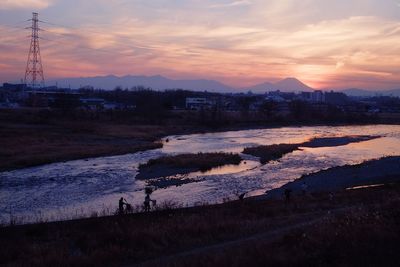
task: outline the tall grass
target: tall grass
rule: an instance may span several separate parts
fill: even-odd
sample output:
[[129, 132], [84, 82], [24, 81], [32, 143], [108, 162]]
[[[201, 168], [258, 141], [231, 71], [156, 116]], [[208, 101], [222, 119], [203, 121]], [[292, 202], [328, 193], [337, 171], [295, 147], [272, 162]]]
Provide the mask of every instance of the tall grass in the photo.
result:
[[21, 124], [5, 123], [1, 122], [0, 133], [0, 171], [9, 170], [68, 160], [100, 156], [105, 156], [132, 153], [145, 150], [160, 148], [164, 145], [157, 140], [170, 130], [161, 127], [129, 126], [110, 124], [102, 125], [98, 123], [88, 122], [73, 122], [61, 121], [61, 122], [50, 124]]
[[[175, 202], [166, 203], [164, 210], [148, 213], [60, 222], [0, 228], [0, 265], [15, 266], [105, 266], [138, 263], [156, 258], [163, 258], [159, 265], [152, 263], [148, 266], [263, 266], [267, 265], [278, 266], [320, 266], [360, 266], [357, 262], [368, 263], [368, 259], [372, 259], [371, 264], [379, 260], [384, 263], [393, 263], [398, 257], [399, 228], [400, 218], [398, 210], [400, 194], [399, 186], [392, 188], [378, 188], [337, 193], [333, 202], [325, 195], [314, 195], [313, 198], [296, 198], [296, 205], [287, 206], [281, 201], [276, 200], [260, 201], [251, 200], [211, 206], [181, 209]], [[280, 235], [276, 239], [262, 238], [245, 241], [247, 237], [256, 237], [265, 232], [275, 232], [282, 228], [320, 217], [319, 223]], [[193, 251], [188, 257], [164, 258], [185, 251]], [[345, 210], [337, 214], [329, 212], [338, 208]], [[234, 247], [228, 244], [231, 240], [239, 240]], [[216, 250], [207, 248], [216, 244], [221, 244]]]
[[187, 154], [183, 154], [172, 156], [166, 156], [155, 159], [150, 159], [147, 163], [139, 165], [139, 170], [142, 170], [146, 168], [158, 166], [166, 166], [176, 168], [187, 168], [194, 169], [202, 171], [207, 171], [213, 168], [229, 164], [233, 164], [238, 165], [242, 160], [238, 154], [218, 152], [219, 153], [207, 153]]
[[269, 145], [261, 146], [246, 148], [243, 151], [244, 154], [247, 154], [255, 156], [260, 158], [260, 163], [264, 164], [270, 161], [279, 159], [280, 158], [284, 155], [288, 153], [290, 153], [296, 150], [300, 147], [300, 144], [276, 144], [272, 145]]

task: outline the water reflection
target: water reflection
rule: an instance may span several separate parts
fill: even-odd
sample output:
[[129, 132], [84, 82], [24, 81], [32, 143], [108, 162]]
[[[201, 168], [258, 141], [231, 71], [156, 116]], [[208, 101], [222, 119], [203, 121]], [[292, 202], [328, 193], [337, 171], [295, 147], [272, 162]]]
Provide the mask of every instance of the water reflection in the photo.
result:
[[247, 155], [243, 155], [246, 162], [236, 166], [227, 166], [204, 173], [195, 173], [188, 176], [195, 176], [200, 182], [158, 190], [152, 195], [159, 203], [165, 200], [171, 200], [190, 205], [207, 202], [212, 203], [219, 202], [225, 198], [234, 197], [237, 192], [251, 192], [248, 194], [259, 194], [268, 189], [276, 188], [305, 174], [336, 166], [359, 163], [363, 161], [390, 155], [400, 155], [400, 126], [392, 125], [376, 125], [372, 126], [314, 127], [291, 127], [189, 135], [168, 137], [169, 142], [161, 149], [120, 156], [106, 157], [72, 161], [13, 171], [0, 173], [0, 219], [7, 219], [10, 212], [16, 215], [27, 216], [34, 214], [52, 215], [56, 218], [67, 217], [79, 210], [83, 213], [90, 213], [94, 210], [112, 209], [121, 195], [134, 205], [143, 203], [145, 182], [135, 180], [138, 165], [152, 158], [173, 154], [222, 151], [240, 153], [244, 147], [283, 143], [301, 143], [313, 137], [360, 135], [378, 135], [382, 138], [335, 147], [307, 148], [286, 155], [281, 159], [260, 167], [256, 159]]
[[219, 167], [217, 167], [205, 172], [195, 172], [189, 175], [192, 176], [202, 176], [221, 175], [234, 174], [238, 173], [252, 170], [262, 165], [258, 162], [260, 161], [252, 160], [243, 161], [238, 165], [227, 165]]

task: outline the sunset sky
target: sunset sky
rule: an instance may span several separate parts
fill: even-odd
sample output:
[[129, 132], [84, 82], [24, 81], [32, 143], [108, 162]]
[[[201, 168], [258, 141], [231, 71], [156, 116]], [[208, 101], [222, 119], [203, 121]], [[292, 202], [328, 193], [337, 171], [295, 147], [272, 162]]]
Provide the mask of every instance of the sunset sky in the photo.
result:
[[214, 79], [235, 87], [241, 87], [267, 81], [274, 81], [287, 77], [295, 77], [312, 87], [334, 89], [355, 87], [370, 89], [389, 89], [400, 88], [400, 1], [396, 0], [237, 0], [50, 0], [0, 0], [0, 82], [15, 81], [23, 77], [29, 45], [29, 30], [22, 29], [29, 26], [32, 11], [38, 12], [40, 20], [47, 22], [39, 24], [45, 31], [41, 32], [41, 50], [46, 79], [66, 77], [92, 76], [113, 74], [118, 75], [163, 75], [170, 78], [189, 79], [195, 78]]

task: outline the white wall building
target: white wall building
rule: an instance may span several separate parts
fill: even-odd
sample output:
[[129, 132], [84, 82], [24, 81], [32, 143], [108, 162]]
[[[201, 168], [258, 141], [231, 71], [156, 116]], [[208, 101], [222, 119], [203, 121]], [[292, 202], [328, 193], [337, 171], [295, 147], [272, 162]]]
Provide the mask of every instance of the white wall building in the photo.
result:
[[206, 98], [186, 98], [186, 108], [188, 109], [197, 110], [210, 108], [215, 105], [214, 101], [210, 100]]

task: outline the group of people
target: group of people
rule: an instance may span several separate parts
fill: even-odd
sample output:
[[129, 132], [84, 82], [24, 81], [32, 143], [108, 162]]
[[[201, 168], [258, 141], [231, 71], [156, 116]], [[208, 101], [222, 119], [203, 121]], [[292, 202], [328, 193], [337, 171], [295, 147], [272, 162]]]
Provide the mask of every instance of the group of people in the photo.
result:
[[[143, 210], [148, 213], [151, 209], [151, 203], [153, 204], [153, 208], [156, 204], [156, 200], [151, 200], [150, 196], [153, 191], [151, 188], [145, 188], [145, 196], [146, 194], [143, 204]], [[119, 214], [125, 214], [133, 212], [131, 204], [129, 204], [122, 196], [119, 201], [119, 208], [118, 210]], [[284, 191], [285, 203], [289, 203], [291, 201], [292, 189], [288, 188], [287, 187]], [[301, 191], [303, 196], [307, 196], [308, 186], [304, 181], [301, 186]], [[244, 194], [239, 195], [239, 200], [243, 200], [245, 196], [246, 193], [242, 193]]]
[[[129, 204], [122, 196], [119, 200], [119, 205], [118, 212], [120, 215], [125, 214], [131, 213], [133, 212], [131, 204]], [[149, 212], [151, 209], [151, 203], [153, 204], [153, 208], [156, 204], [156, 200], [152, 200], [150, 197], [152, 190], [147, 188], [145, 190], [145, 195], [146, 193], [145, 199], [143, 203], [143, 209], [145, 212]]]

